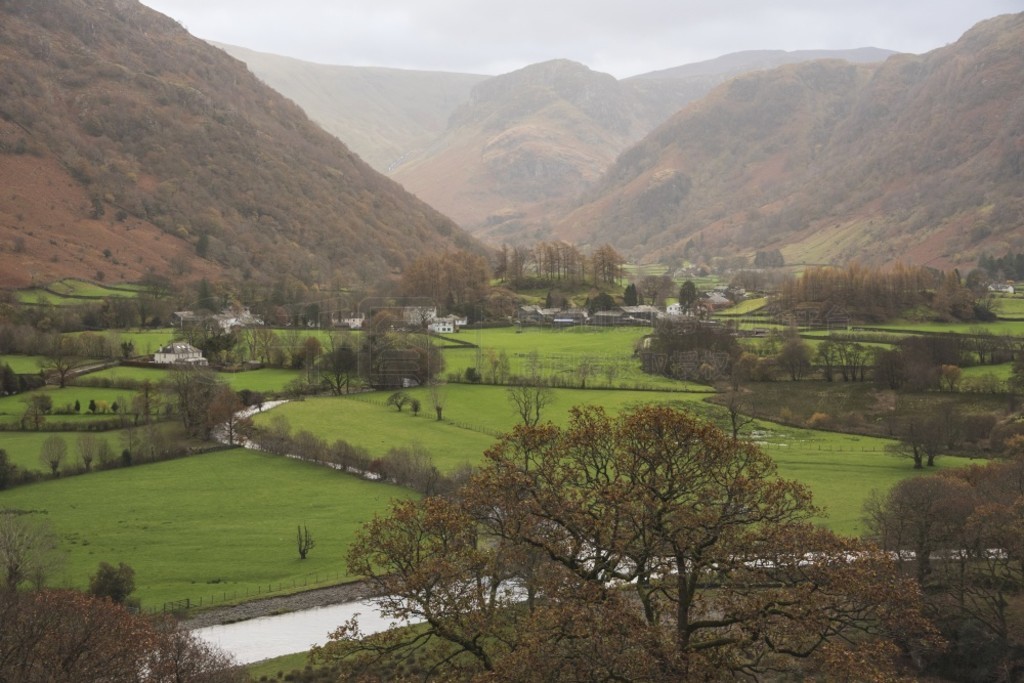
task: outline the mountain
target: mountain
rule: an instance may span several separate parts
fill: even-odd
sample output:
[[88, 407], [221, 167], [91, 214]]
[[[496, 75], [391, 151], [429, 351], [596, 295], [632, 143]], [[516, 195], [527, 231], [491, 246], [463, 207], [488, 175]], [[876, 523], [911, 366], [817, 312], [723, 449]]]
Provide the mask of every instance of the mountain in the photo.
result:
[[70, 276], [132, 281], [151, 271], [176, 278], [233, 277], [270, 281], [290, 276], [308, 284], [373, 282], [401, 269], [420, 253], [448, 248], [482, 248], [448, 219], [366, 165], [341, 142], [311, 122], [300, 108], [258, 80], [241, 62], [187, 33], [179, 24], [133, 0], [48, 0], [44, 2], [0, 1], [0, 182], [0, 285], [15, 286]]
[[406, 187], [480, 237], [496, 242], [519, 235], [525, 225], [536, 235], [539, 217], [550, 210], [550, 203], [571, 201], [605, 171], [618, 153], [651, 131], [683, 106], [706, 95], [713, 87], [736, 75], [794, 62], [829, 57], [855, 61], [880, 61], [893, 52], [871, 48], [842, 51], [748, 51], [618, 81], [568, 60], [555, 60], [496, 77], [315, 64], [226, 45], [220, 47], [247, 63], [257, 76], [299, 104], [313, 118], [377, 168], [390, 173]]
[[518, 218], [531, 206], [549, 200], [575, 196], [600, 176], [621, 148], [638, 139], [653, 125], [629, 88], [612, 77], [567, 60], [556, 60], [531, 66], [478, 84], [472, 91], [470, 100], [453, 113], [447, 130], [430, 148], [410, 157], [393, 171], [393, 177], [414, 193], [470, 229], [499, 224], [509, 218]]
[[736, 78], [680, 112], [622, 155], [566, 217], [550, 218], [553, 235], [585, 243], [610, 243], [638, 257], [657, 259], [700, 258], [781, 249], [787, 263], [842, 263], [853, 259], [880, 264], [903, 261], [940, 266], [970, 265], [981, 252], [998, 253], [1024, 245], [1024, 14], [999, 17], [977, 25], [954, 44], [920, 56], [898, 55], [875, 67], [827, 60], [787, 66]]
[[282, 94], [299, 104], [311, 119], [343, 141], [346, 145], [377, 170], [386, 172], [410, 152], [424, 148], [444, 132], [451, 112], [468, 100], [471, 88], [489, 77], [480, 75], [395, 69], [387, 68], [322, 65], [219, 43], [212, 43], [246, 64], [255, 75]]

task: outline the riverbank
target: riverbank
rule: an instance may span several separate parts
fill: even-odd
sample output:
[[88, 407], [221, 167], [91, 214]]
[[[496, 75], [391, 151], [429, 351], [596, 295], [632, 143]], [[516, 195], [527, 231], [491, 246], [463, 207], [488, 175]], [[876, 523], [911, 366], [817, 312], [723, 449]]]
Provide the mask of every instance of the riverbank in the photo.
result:
[[372, 595], [366, 582], [352, 582], [293, 594], [259, 599], [236, 605], [214, 608], [200, 612], [182, 621], [182, 625], [190, 630], [309, 609], [364, 600]]

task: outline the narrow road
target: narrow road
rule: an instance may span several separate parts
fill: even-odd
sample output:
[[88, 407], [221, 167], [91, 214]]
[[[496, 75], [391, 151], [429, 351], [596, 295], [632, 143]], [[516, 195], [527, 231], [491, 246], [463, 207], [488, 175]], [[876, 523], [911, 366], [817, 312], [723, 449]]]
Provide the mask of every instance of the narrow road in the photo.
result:
[[288, 595], [259, 599], [236, 605], [214, 608], [200, 612], [182, 621], [182, 625], [190, 630], [215, 625], [231, 623], [261, 617], [342, 603], [354, 602], [368, 598], [371, 594], [368, 585], [363, 582], [354, 582], [335, 586], [310, 590]]

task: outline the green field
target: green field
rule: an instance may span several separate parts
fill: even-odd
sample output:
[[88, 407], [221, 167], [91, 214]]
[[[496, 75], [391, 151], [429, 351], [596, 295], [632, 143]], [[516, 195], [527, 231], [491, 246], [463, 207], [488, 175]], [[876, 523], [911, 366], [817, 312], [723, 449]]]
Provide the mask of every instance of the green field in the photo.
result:
[[155, 367], [117, 366], [89, 373], [82, 377], [86, 380], [109, 380], [115, 387], [120, 382], [140, 383], [146, 381], [158, 383], [167, 378], [168, 372], [165, 368]]
[[997, 296], [994, 300], [993, 304], [993, 309], [998, 315], [1006, 317], [1024, 318], [1024, 296]]
[[[378, 458], [395, 446], [421, 446], [431, 454], [438, 469], [448, 472], [463, 464], [479, 464], [483, 451], [494, 442], [497, 434], [509, 430], [518, 420], [503, 388], [450, 384], [445, 390], [445, 422], [435, 421], [426, 389], [408, 390], [409, 395], [421, 400], [422, 413], [416, 418], [406, 408], [402, 413], [384, 405], [387, 391], [340, 398], [323, 398], [285, 404], [258, 417], [257, 424], [269, 425], [273, 415], [285, 416], [293, 432], [306, 429], [329, 441], [339, 439], [366, 449]], [[778, 462], [782, 476], [803, 481], [813, 489], [816, 501], [830, 512], [825, 524], [837, 531], [850, 534], [861, 533], [861, 505], [873, 489], [886, 490], [905, 476], [916, 476], [909, 462], [885, 453], [885, 439], [786, 427], [759, 422], [759, 439]], [[700, 403], [701, 394], [657, 392], [554, 390], [554, 400], [543, 416], [558, 424], [565, 424], [572, 405], [603, 405], [611, 414], [647, 402], [674, 405], [706, 414], [718, 409]], [[953, 458], [938, 459], [941, 467], [958, 466], [967, 461]]]
[[219, 373], [218, 378], [224, 381], [236, 391], [248, 390], [266, 394], [283, 392], [288, 384], [303, 376], [303, 371], [279, 368], [263, 368], [261, 369], [235, 373]]
[[[47, 422], [59, 422], [73, 420], [116, 417], [116, 413], [111, 412], [110, 408], [116, 401], [122, 409], [125, 402], [129, 407], [134, 392], [129, 390], [85, 387], [70, 385], [62, 389], [50, 386], [24, 393], [0, 398], [0, 422], [8, 422], [17, 421], [25, 411], [27, 402], [34, 396], [49, 396], [52, 402], [52, 413], [45, 418]], [[91, 415], [88, 410], [89, 401], [106, 402], [108, 409], [106, 413], [97, 412]], [[71, 411], [77, 399], [81, 412], [77, 415], [65, 415], [55, 414], [59, 411]]]
[[[2, 431], [0, 435], [0, 445], [8, 454], [11, 463], [23, 470], [38, 472], [48, 472], [48, 467], [40, 462], [40, 458], [43, 442], [49, 437], [56, 434], [64, 438], [68, 448], [67, 462], [77, 464], [79, 460], [75, 444], [80, 432], [16, 432]], [[107, 440], [113, 452], [119, 454], [122, 448], [119, 432], [104, 432], [95, 434], [96, 438]]]
[[90, 300], [99, 301], [106, 298], [135, 298], [138, 294], [140, 287], [132, 285], [107, 286], [96, 283], [72, 279], [64, 279], [51, 284], [45, 288], [41, 287], [18, 291], [17, 296], [20, 303], [55, 305], [75, 305], [86, 303]]
[[[68, 553], [67, 564], [54, 582], [83, 588], [99, 562], [126, 562], [136, 570], [137, 596], [146, 608], [162, 608], [164, 601], [204, 598], [204, 603], [283, 587], [309, 585], [318, 580], [345, 577], [344, 555], [355, 531], [375, 513], [384, 512], [392, 500], [415, 495], [405, 489], [363, 480], [322, 467], [281, 457], [236, 449], [173, 461], [97, 473], [0, 491], [0, 507], [37, 511], [53, 523]], [[317, 543], [305, 561], [299, 560], [295, 545], [296, 525], [306, 524]]]
[[444, 376], [463, 374], [467, 368], [474, 367], [487, 377], [488, 353], [499, 354], [504, 351], [508, 359], [511, 375], [530, 376], [531, 355], [536, 354], [538, 361], [538, 371], [541, 377], [571, 386], [579, 384], [578, 366], [585, 361], [593, 368], [587, 380], [587, 387], [647, 388], [673, 390], [702, 390], [701, 386], [643, 373], [633, 353], [634, 346], [649, 332], [650, 328], [626, 327], [611, 328], [577, 327], [562, 329], [525, 327], [518, 333], [514, 327], [479, 330], [466, 330], [451, 337], [474, 344], [480, 348], [444, 349], [445, 367]]
[[9, 355], [4, 355], [0, 357], [0, 366], [7, 363], [16, 374], [37, 374], [46, 361], [45, 356]]

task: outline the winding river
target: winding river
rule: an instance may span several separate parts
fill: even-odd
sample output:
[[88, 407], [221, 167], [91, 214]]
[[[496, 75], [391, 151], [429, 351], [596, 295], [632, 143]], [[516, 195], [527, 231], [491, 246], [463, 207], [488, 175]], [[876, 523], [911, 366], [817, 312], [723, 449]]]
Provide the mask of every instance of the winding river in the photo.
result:
[[368, 602], [338, 604], [196, 629], [193, 633], [207, 642], [231, 654], [239, 664], [248, 664], [266, 659], [308, 650], [314, 645], [323, 644], [327, 641], [329, 633], [355, 615], [359, 615], [359, 623], [362, 633], [368, 634], [385, 630], [391, 626], [391, 622], [382, 617], [373, 604]]

